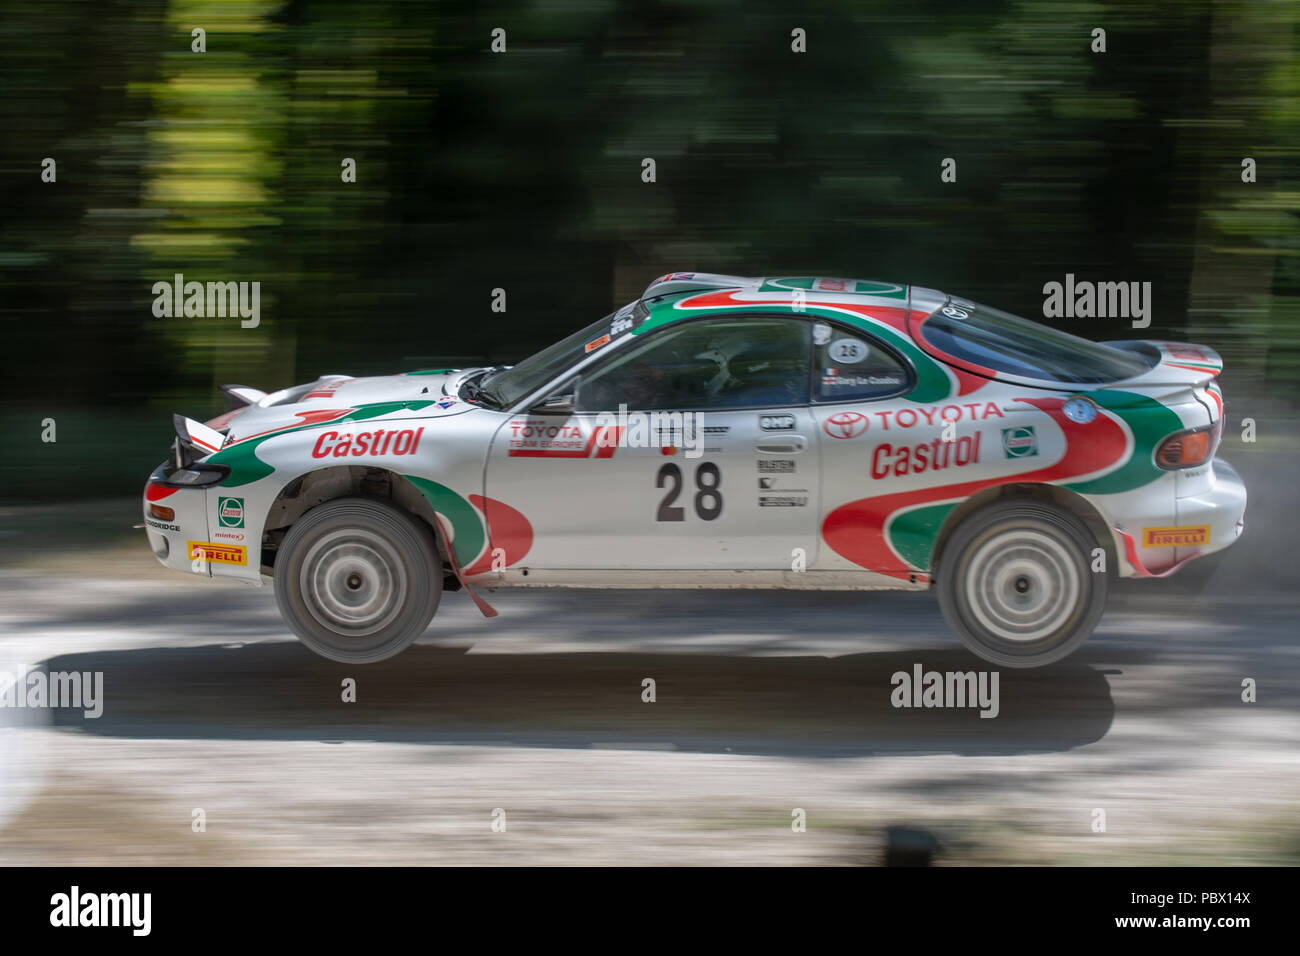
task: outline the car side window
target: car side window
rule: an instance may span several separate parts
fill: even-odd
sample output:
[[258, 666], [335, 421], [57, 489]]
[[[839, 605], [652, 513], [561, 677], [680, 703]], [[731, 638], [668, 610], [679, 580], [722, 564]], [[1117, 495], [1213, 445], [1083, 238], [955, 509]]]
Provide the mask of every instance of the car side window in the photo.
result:
[[631, 410], [712, 409], [806, 404], [808, 400], [808, 369], [811, 356], [811, 328], [806, 320], [775, 316], [695, 320], [651, 334], [644, 343], [633, 344], [597, 368], [583, 374], [576, 405], [579, 411], [614, 411], [623, 403]]
[[815, 321], [813, 325], [814, 357], [813, 393], [816, 401], [827, 402], [872, 400], [902, 393], [910, 383], [910, 371], [901, 360], [870, 336], [822, 321]]

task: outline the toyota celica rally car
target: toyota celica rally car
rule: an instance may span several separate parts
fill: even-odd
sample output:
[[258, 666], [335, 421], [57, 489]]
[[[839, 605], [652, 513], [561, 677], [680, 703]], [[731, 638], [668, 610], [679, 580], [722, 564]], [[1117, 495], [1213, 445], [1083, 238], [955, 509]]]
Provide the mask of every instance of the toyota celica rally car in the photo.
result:
[[374, 662], [397, 654], [425, 631], [445, 590], [465, 589], [485, 615], [496, 614], [475, 589], [508, 586], [671, 588], [935, 589], [947, 623], [972, 652], [997, 665], [1032, 668], [1060, 660], [1086, 640], [1103, 612], [1110, 576], [1162, 577], [1234, 542], [1243, 530], [1246, 489], [1232, 466], [1215, 458], [1223, 424], [1219, 355], [1205, 346], [1153, 341], [1093, 342], [935, 290], [860, 280], [672, 273], [653, 281], [641, 298], [513, 366], [426, 370], [380, 377], [331, 376], [269, 394], [244, 386], [224, 386], [233, 410], [205, 424], [176, 415], [172, 457], [151, 475], [144, 494], [146, 530], [153, 553], [171, 569], [259, 584], [270, 576], [286, 624], [315, 652], [341, 662]]

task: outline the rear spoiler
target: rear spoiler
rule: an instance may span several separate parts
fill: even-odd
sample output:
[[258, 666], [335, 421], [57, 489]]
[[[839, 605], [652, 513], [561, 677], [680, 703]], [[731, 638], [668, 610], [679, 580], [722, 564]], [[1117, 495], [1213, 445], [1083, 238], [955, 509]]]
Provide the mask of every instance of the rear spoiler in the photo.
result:
[[1206, 346], [1187, 343], [1169, 342], [1153, 342], [1162, 352], [1162, 364], [1169, 367], [1189, 371], [1207, 380], [1215, 377], [1222, 371], [1224, 363], [1220, 355], [1214, 350]]
[[1152, 340], [1123, 340], [1099, 343], [1123, 350], [1145, 355], [1155, 363], [1148, 372], [1119, 384], [1126, 385], [1178, 385], [1199, 387], [1207, 384], [1220, 374], [1224, 366], [1223, 358], [1213, 348], [1197, 344]]

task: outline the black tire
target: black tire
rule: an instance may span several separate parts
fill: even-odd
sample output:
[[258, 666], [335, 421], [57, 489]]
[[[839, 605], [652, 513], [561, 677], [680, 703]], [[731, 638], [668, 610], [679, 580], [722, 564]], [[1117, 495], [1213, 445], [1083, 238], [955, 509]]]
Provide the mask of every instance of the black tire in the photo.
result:
[[967, 648], [984, 660], [1010, 668], [1044, 667], [1068, 656], [1088, 639], [1105, 609], [1109, 580], [1106, 571], [1091, 571], [1096, 540], [1078, 518], [1061, 508], [1031, 500], [990, 505], [967, 518], [954, 532], [943, 549], [937, 570], [938, 598], [946, 621]]
[[331, 660], [355, 664], [379, 662], [401, 652], [423, 633], [437, 608], [442, 592], [441, 564], [431, 532], [410, 515], [382, 502], [357, 497], [329, 501], [307, 512], [287, 533], [276, 557], [274, 578], [276, 597], [284, 621], [308, 648]]

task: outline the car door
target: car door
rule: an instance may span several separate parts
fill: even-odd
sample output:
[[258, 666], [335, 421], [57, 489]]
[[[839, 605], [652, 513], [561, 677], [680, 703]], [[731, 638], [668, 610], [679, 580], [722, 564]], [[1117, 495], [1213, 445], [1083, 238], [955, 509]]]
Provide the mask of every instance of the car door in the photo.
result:
[[907, 398], [916, 381], [912, 367], [894, 350], [862, 329], [820, 319], [814, 321], [813, 415], [822, 446], [821, 550], [816, 570], [864, 569], [891, 574], [909, 572], [891, 541], [886, 540], [886, 524], [891, 514], [907, 505], [899, 496], [926, 483], [929, 470], [955, 467], [959, 456], [969, 456], [969, 450], [956, 435], [944, 435], [945, 418], [941, 406], [920, 406]]
[[490, 449], [486, 475], [487, 496], [510, 501], [532, 524], [532, 545], [524, 565], [541, 569], [789, 569], [796, 547], [810, 558], [815, 548], [819, 490], [818, 443], [808, 398], [811, 328], [807, 320], [791, 316], [730, 316], [683, 320], [634, 339], [553, 390], [559, 396], [573, 394], [573, 411], [513, 416], [500, 427]]

